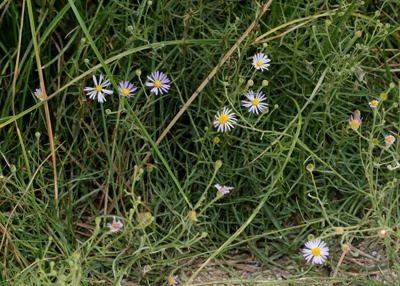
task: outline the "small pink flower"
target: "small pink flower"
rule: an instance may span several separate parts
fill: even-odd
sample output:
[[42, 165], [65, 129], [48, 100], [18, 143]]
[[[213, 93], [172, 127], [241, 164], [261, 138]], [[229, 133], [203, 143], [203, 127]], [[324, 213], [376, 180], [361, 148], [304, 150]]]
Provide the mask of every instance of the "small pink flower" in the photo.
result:
[[117, 233], [122, 231], [124, 225], [123, 225], [122, 221], [117, 219], [114, 216], [113, 219], [111, 223], [107, 224], [107, 225], [112, 233]]
[[394, 135], [390, 134], [388, 135], [386, 135], [385, 138], [385, 142], [387, 146], [389, 146], [395, 143], [396, 139], [396, 137]]
[[218, 184], [215, 184], [214, 186], [221, 195], [225, 195], [229, 193], [231, 193], [229, 192], [235, 188], [227, 186], [222, 186]]

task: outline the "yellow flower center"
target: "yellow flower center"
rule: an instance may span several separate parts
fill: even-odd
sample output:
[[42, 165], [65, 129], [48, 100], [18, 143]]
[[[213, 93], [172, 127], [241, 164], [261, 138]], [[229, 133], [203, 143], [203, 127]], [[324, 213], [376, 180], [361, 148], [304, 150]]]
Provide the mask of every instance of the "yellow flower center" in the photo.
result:
[[258, 100], [260, 99], [254, 98], [255, 99], [251, 100], [251, 104], [254, 106], [258, 106], [260, 101]]
[[360, 124], [359, 120], [355, 119], [353, 119], [352, 121], [351, 119], [350, 126], [353, 130], [354, 129], [358, 129], [358, 128]]
[[98, 92], [102, 91], [102, 86], [100, 85], [96, 85], [95, 90]]
[[394, 137], [390, 136], [388, 136], [387, 138], [386, 136], [386, 141], [390, 144], [392, 144], [394, 140]]
[[126, 96], [129, 94], [129, 90], [126, 88], [125, 87], [122, 91], [122, 94]]
[[42, 93], [38, 94], [37, 97], [41, 100], [45, 99], [44, 98], [44, 94]]
[[361, 113], [358, 109], [354, 111], [353, 114], [360, 117], [361, 115]]
[[175, 282], [175, 278], [173, 277], [169, 277], [168, 280], [169, 283], [174, 283]]
[[119, 223], [115, 223], [117, 222], [113, 223], [112, 223], [111, 227], [115, 230], [119, 229], [120, 226]]
[[190, 212], [190, 216], [193, 220], [194, 219], [197, 217], [197, 212], [193, 210]]
[[161, 86], [161, 82], [158, 80], [157, 79], [154, 83], [154, 85], [156, 88], [160, 88]]
[[336, 230], [336, 234], [340, 235], [344, 233], [344, 228], [342, 227], [337, 227]]
[[258, 67], [262, 67], [263, 66], [263, 62], [259, 60], [259, 61], [256, 62], [256, 66]]
[[321, 254], [321, 249], [318, 247], [316, 247], [312, 249], [312, 252], [313, 256], [320, 256]]
[[227, 123], [229, 119], [229, 116], [225, 114], [221, 114], [223, 115], [220, 115], [218, 120], [221, 125], [222, 123], [222, 125]]
[[370, 104], [372, 105], [370, 106], [374, 108], [377, 107], [378, 103], [378, 101], [376, 100], [372, 100]]

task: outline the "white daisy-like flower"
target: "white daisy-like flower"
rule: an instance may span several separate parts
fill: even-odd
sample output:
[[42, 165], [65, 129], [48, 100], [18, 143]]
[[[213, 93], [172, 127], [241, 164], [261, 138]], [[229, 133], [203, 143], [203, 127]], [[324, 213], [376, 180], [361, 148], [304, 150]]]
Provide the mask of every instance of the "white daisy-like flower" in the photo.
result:
[[263, 112], [268, 109], [268, 104], [265, 103], [266, 97], [261, 91], [257, 92], [255, 96], [253, 90], [249, 90], [245, 95], [246, 96], [248, 100], [246, 100], [242, 101], [244, 107], [249, 108], [249, 110], [247, 111], [258, 114]]
[[215, 184], [214, 186], [221, 195], [225, 195], [231, 193], [229, 192], [235, 188], [227, 186], [222, 186], [219, 184]]
[[167, 280], [169, 285], [174, 286], [176, 286], [178, 282], [177, 283], [178, 276], [176, 275], [170, 275]]
[[323, 264], [329, 255], [329, 249], [324, 241], [317, 239], [319, 240], [315, 240], [309, 241], [305, 244], [305, 248], [302, 251], [305, 258], [307, 262], [311, 262], [313, 264]]
[[107, 225], [112, 233], [117, 233], [121, 231], [122, 231], [124, 225], [123, 224], [121, 220], [117, 219], [114, 216], [113, 219], [111, 223], [107, 224]]
[[125, 97], [130, 98], [134, 94], [137, 89], [131, 82], [127, 81], [121, 81], [119, 84], [119, 95]]
[[380, 101], [379, 99], [374, 99], [372, 100], [368, 103], [369, 105], [372, 109], [376, 109], [377, 108]]
[[253, 56], [253, 66], [254, 66], [256, 70], [268, 70], [269, 65], [270, 66], [269, 62], [271, 61], [268, 57], [268, 56], [262, 53], [258, 53]]
[[157, 94], [158, 96], [158, 93], [163, 94], [163, 93], [167, 93], [170, 88], [170, 84], [169, 86], [170, 81], [167, 75], [162, 72], [158, 71], [154, 71], [156, 72], [151, 73], [151, 75], [147, 77], [149, 81], [145, 83], [145, 86], [152, 87], [151, 91], [149, 92]]
[[234, 113], [228, 107], [224, 107], [222, 111], [217, 112], [216, 116], [215, 117], [214, 126], [217, 128], [218, 132], [225, 132], [229, 131], [233, 128], [235, 123], [236, 123], [237, 119]]
[[96, 78], [93, 74], [93, 81], [95, 85], [95, 87], [85, 87], [84, 89], [89, 97], [89, 98], [94, 100], [97, 96], [98, 103], [102, 103], [106, 101], [104, 94], [108, 94], [109, 95], [113, 94], [112, 90], [105, 89], [106, 86], [107, 88], [110, 84], [110, 81], [107, 79], [102, 76], [104, 75], [100, 75], [99, 80], [98, 82]]
[[34, 93], [34, 96], [40, 100], [41, 101], [43, 101], [45, 99], [44, 94], [41, 88], [37, 89], [36, 89]]
[[387, 134], [384, 138], [386, 145], [389, 146], [395, 143], [396, 139], [396, 137], [394, 135], [390, 134], [388, 136]]

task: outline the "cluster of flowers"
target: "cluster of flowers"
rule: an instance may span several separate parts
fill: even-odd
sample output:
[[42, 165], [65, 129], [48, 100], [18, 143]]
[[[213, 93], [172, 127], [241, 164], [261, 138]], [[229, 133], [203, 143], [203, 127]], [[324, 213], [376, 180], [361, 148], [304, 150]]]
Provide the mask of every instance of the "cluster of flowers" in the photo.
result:
[[[329, 249], [324, 241], [317, 239], [308, 241], [302, 251], [305, 260], [313, 264], [323, 264], [329, 255]], [[107, 89], [111, 84], [109, 80], [100, 75], [99, 80], [93, 75], [93, 79], [94, 87], [86, 87], [84, 90], [90, 98], [101, 103], [106, 102], [105, 95], [113, 95], [113, 90]], [[170, 80], [167, 75], [159, 71], [156, 71], [147, 76], [148, 80], [144, 85], [151, 88], [150, 92], [157, 95], [167, 93], [170, 88]], [[268, 106], [265, 102], [266, 96], [260, 91], [255, 94], [253, 90], [249, 90], [245, 95], [246, 99], [242, 101], [242, 105], [247, 108], [249, 112], [257, 114], [262, 113], [266, 110], [268, 110]], [[222, 111], [216, 113], [214, 124], [218, 132], [226, 132], [231, 130], [237, 122], [236, 116], [229, 107], [224, 107]], [[253, 56], [253, 67], [257, 70], [268, 70], [270, 59], [261, 52]], [[137, 87], [129, 81], [121, 81], [118, 86], [119, 90], [119, 95], [129, 98], [137, 91]], [[350, 116], [348, 122], [351, 129], [356, 130], [361, 126], [362, 119], [360, 110], [355, 110]], [[123, 229], [124, 225], [121, 220], [114, 217], [111, 223], [107, 225], [111, 233], [120, 233]], [[234, 188], [232, 187], [215, 184], [214, 186], [221, 197], [227, 194]], [[170, 275], [167, 279], [168, 284], [174, 286], [178, 284], [178, 276], [174, 275]], [[390, 145], [396, 142], [396, 137], [391, 134], [385, 136], [385, 144]], [[45, 97], [41, 89], [36, 89], [34, 96], [43, 101]], [[380, 99], [375, 99], [368, 103], [372, 109], [376, 109], [380, 103]], [[192, 210], [192, 216], [197, 216], [196, 212]]]
[[[85, 87], [84, 90], [86, 92], [90, 99], [96, 100], [100, 103], [104, 103], [106, 100], [105, 95], [109, 95], [113, 94], [113, 90], [107, 88], [111, 85], [109, 78], [108, 80], [101, 74], [98, 80], [93, 74], [93, 79], [94, 87]], [[167, 93], [170, 88], [170, 80], [167, 75], [160, 71], [152, 72], [150, 76], [147, 76], [148, 81], [144, 85], [151, 88], [150, 92], [157, 95]], [[129, 98], [137, 91], [137, 87], [129, 81], [121, 81], [118, 86], [119, 95], [124, 97]], [[37, 98], [42, 101], [44, 100], [44, 95], [42, 89], [38, 88], [34, 93]]]
[[[246, 99], [242, 101], [242, 106], [247, 107], [249, 112], [257, 114], [262, 113], [268, 109], [268, 104], [264, 102], [266, 101], [267, 97], [260, 91], [255, 93], [253, 90], [249, 90], [245, 95]], [[224, 107], [222, 111], [217, 112], [214, 122], [214, 126], [216, 127], [218, 132], [225, 132], [229, 131], [233, 128], [237, 121], [236, 115], [232, 111], [229, 107]], [[268, 70], [270, 60], [267, 55], [260, 53], [253, 55], [253, 67], [257, 70]]]
[[[354, 111], [353, 112], [348, 119], [349, 127], [353, 130], [358, 130], [361, 125], [362, 121], [361, 113], [358, 109]], [[395, 136], [391, 134], [388, 134], [384, 136], [385, 145], [389, 147], [389, 146], [394, 144], [396, 140]], [[380, 102], [380, 99], [374, 99], [368, 103], [370, 107], [374, 110], [377, 109], [378, 106]]]

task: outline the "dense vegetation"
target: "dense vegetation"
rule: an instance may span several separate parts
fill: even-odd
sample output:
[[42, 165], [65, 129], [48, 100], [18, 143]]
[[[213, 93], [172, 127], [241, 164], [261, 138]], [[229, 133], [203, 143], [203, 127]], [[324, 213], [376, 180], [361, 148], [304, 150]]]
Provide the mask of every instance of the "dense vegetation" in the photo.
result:
[[[370, 283], [399, 283], [400, 218], [399, 197], [400, 148], [397, 140], [392, 145], [385, 143], [385, 135], [399, 138], [400, 70], [400, 2], [396, 0], [374, 1], [273, 0], [268, 10], [258, 19], [263, 1], [234, 1], [212, 0], [185, 1], [165, 0], [154, 1], [4, 0], [0, 5], [0, 232], [0, 279], [4, 285], [132, 285], [167, 285], [168, 275], [176, 275], [180, 285], [207, 285], [199, 280], [191, 281], [211, 261], [231, 276], [225, 283], [251, 285], [266, 283], [263, 279], [240, 275], [237, 267], [222, 263], [239, 255], [249, 256], [263, 267], [281, 269], [292, 283], [352, 285]], [[257, 24], [212, 77], [157, 147], [155, 142], [185, 103], [255, 19]], [[324, 267], [306, 264], [300, 250], [313, 237], [323, 239], [331, 249]], [[83, 88], [93, 86], [92, 75], [110, 78], [113, 95], [107, 95], [105, 104], [89, 99]], [[261, 91], [267, 96], [268, 111], [257, 115], [241, 105], [248, 90]], [[147, 76], [158, 69], [171, 79], [169, 92], [156, 95], [146, 86]], [[214, 125], [215, 115], [227, 105], [236, 116], [238, 122], [230, 132], [220, 133]], [[118, 96], [118, 82], [130, 80], [138, 89], [131, 99]], [[268, 70], [256, 70], [251, 62], [256, 53], [266, 54], [271, 60]], [[349, 117], [359, 110], [361, 125], [355, 131], [349, 127]], [[110, 232], [108, 225], [113, 219], [123, 222], [122, 232]], [[235, 188], [221, 197], [214, 184], [230, 186]], [[48, 99], [42, 101], [33, 94], [40, 87], [45, 88]], [[280, 271], [276, 271], [271, 285], [279, 284]], [[379, 101], [375, 109], [368, 104], [375, 99]], [[215, 276], [208, 285], [223, 279]], [[372, 258], [368, 263], [361, 258]]]

